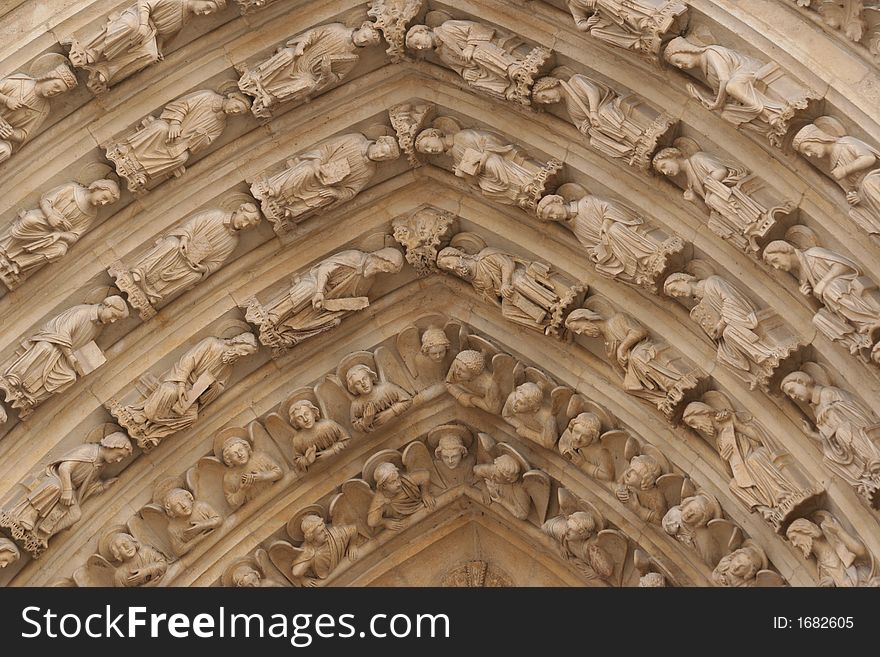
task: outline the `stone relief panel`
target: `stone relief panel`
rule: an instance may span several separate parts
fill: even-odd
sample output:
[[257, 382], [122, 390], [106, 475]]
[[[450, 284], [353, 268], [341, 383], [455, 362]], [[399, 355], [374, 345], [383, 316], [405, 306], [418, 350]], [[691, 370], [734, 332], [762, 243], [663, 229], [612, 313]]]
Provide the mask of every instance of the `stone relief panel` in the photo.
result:
[[158, 118], [149, 114], [140, 124], [117, 142], [107, 145], [106, 156], [114, 165], [119, 176], [126, 180], [129, 191], [136, 196], [142, 196], [168, 178], [182, 176], [191, 157], [207, 149], [225, 130], [228, 117], [246, 113], [250, 107], [250, 101], [240, 92], [219, 93], [212, 90], [200, 90], [185, 95], [166, 105]]
[[349, 27], [342, 23], [331, 23], [315, 27], [291, 38], [270, 57], [252, 68], [242, 65], [240, 69], [239, 89], [254, 99], [250, 109], [257, 118], [270, 119], [279, 105], [306, 102], [312, 97], [343, 80], [360, 60], [360, 49], [380, 44], [380, 33], [372, 22], [367, 21], [358, 27]]
[[358, 195], [376, 174], [379, 163], [398, 159], [400, 151], [394, 138], [385, 134], [386, 126], [377, 126], [369, 131], [375, 136], [358, 133], [343, 134], [320, 141], [310, 149], [287, 161], [287, 168], [273, 175], [261, 174], [251, 185], [252, 194], [261, 204], [263, 213], [271, 223], [276, 233], [285, 234], [307, 218], [343, 204]]
[[662, 45], [672, 37], [683, 33], [688, 23], [687, 4], [678, 0], [567, 0], [567, 5], [578, 30], [611, 45], [629, 50], [650, 62], [658, 63]]
[[77, 241], [91, 229], [97, 218], [99, 208], [119, 201], [120, 191], [117, 182], [110, 179], [102, 178], [85, 185], [73, 181], [57, 186], [42, 194], [37, 208], [20, 210], [17, 216], [0, 234], [0, 280], [10, 290], [14, 290], [29, 276], [40, 269], [63, 258]]
[[757, 512], [778, 531], [782, 532], [792, 518], [814, 509], [823, 490], [817, 484], [810, 484], [807, 477], [780, 448], [766, 429], [747, 412], [734, 410], [730, 400], [719, 391], [707, 391], [700, 402], [691, 402], [684, 411], [684, 423], [714, 445], [722, 459], [726, 462], [731, 478], [729, 486], [734, 495], [753, 512]]
[[845, 193], [850, 218], [863, 230], [873, 236], [880, 234], [880, 166], [877, 162], [880, 151], [862, 140], [848, 135], [843, 125], [836, 117], [822, 116], [796, 133], [791, 145], [795, 150], [813, 163], [820, 171], [838, 184]]
[[71, 35], [61, 38], [61, 43], [69, 47], [69, 57], [74, 66], [88, 72], [88, 87], [95, 94], [104, 93], [112, 86], [151, 65], [163, 59], [163, 49], [189, 22], [195, 18], [217, 13], [226, 8], [227, 0], [140, 0], [119, 12], [110, 13], [100, 29], [84, 30], [82, 35]]
[[759, 244], [784, 217], [794, 211], [795, 205], [793, 201], [781, 198], [759, 178], [744, 167], [703, 150], [694, 139], [683, 137], [675, 140], [673, 146], [661, 149], [653, 158], [653, 168], [684, 190], [683, 196], [687, 200], [698, 204], [701, 199], [709, 213], [708, 226], [712, 232], [749, 255], [756, 257], [761, 248]]
[[159, 239], [151, 249], [129, 265], [117, 260], [107, 271], [115, 280], [116, 286], [125, 293], [131, 306], [137, 309], [142, 320], [148, 320], [157, 314], [156, 306], [195, 286], [223, 266], [230, 258], [238, 245], [241, 232], [254, 227], [260, 223], [260, 215], [256, 206], [249, 202], [238, 203], [237, 199], [227, 199], [230, 209], [216, 208], [197, 213], [178, 227]]
[[716, 44], [702, 42], [694, 37], [676, 37], [666, 44], [663, 53], [664, 62], [689, 73], [700, 84], [687, 83], [687, 92], [708, 110], [718, 113], [726, 122], [767, 139], [770, 145], [780, 148], [791, 122], [800, 110], [806, 109], [810, 101], [819, 99], [820, 95], [789, 74], [775, 62], [765, 62], [731, 48]]
[[99, 303], [77, 305], [57, 315], [44, 324], [41, 329], [23, 340], [15, 353], [0, 366], [0, 389], [5, 393], [5, 401], [18, 411], [19, 418], [24, 420], [45, 400], [70, 388], [79, 378], [92, 372], [103, 364], [106, 359], [95, 341], [100, 335], [104, 327], [128, 316], [129, 308], [120, 296], [109, 296]]
[[135, 536], [126, 525], [117, 525], [104, 532], [98, 543], [97, 553], [90, 556], [86, 564], [74, 571], [73, 578], [74, 584], [81, 587], [136, 587], [155, 586], [164, 578], [169, 565], [167, 559], [159, 550]]
[[531, 90], [535, 80], [552, 65], [552, 52], [541, 46], [532, 46], [516, 35], [500, 28], [476, 21], [455, 19], [443, 11], [429, 11], [425, 19], [425, 24], [412, 25], [406, 33], [405, 44], [409, 50], [419, 55], [430, 54], [440, 63], [460, 76], [465, 83], [479, 93], [500, 100], [528, 106], [531, 102]]
[[823, 23], [831, 29], [840, 31], [851, 41], [862, 44], [873, 55], [875, 63], [880, 62], [880, 7], [872, 0], [791, 0], [798, 6], [817, 13]]
[[386, 247], [370, 252], [353, 249], [341, 251], [312, 266], [308, 271], [293, 275], [289, 289], [262, 305], [256, 298], [248, 299], [245, 308], [246, 320], [259, 329], [259, 338], [262, 345], [272, 348], [274, 356], [279, 356], [303, 341], [338, 326], [345, 317], [370, 306], [369, 292], [378, 275], [399, 273], [404, 265], [404, 256], [394, 247]]
[[800, 293], [818, 300], [822, 306], [813, 317], [813, 324], [831, 340], [840, 343], [865, 362], [880, 365], [880, 290], [875, 282], [864, 274], [862, 268], [851, 259], [834, 251], [821, 247], [814, 232], [805, 226], [794, 226], [786, 232], [785, 239], [771, 242], [764, 248], [763, 261], [776, 269], [789, 273], [798, 280]]
[[537, 80], [532, 91], [533, 106], [541, 107], [562, 103], [570, 121], [589, 141], [590, 146], [608, 158], [619, 159], [640, 170], [647, 171], [651, 164], [651, 156], [675, 122], [671, 116], [654, 108], [635, 94], [620, 95], [609, 87], [582, 74], [577, 74], [565, 67], [558, 67], [550, 75]]
[[68, 60], [61, 55], [49, 53], [36, 59], [27, 73], [19, 72], [0, 79], [0, 164], [11, 158], [28, 141], [37, 133], [51, 111], [51, 98], [71, 90], [77, 86], [76, 76], [70, 68]]
[[199, 410], [217, 398], [227, 385], [234, 365], [239, 359], [256, 353], [258, 344], [254, 335], [246, 332], [227, 338], [210, 336], [201, 340], [183, 354], [171, 368], [158, 376], [149, 373], [143, 376], [134, 388], [119, 398], [111, 398], [105, 405], [107, 409], [143, 450], [149, 452], [167, 437], [191, 427], [198, 418]]
[[794, 335], [775, 312], [769, 309], [758, 309], [739, 288], [720, 276], [713, 274], [697, 276], [689, 273], [678, 272], [668, 277], [664, 285], [664, 293], [673, 298], [691, 300], [690, 317], [717, 346], [716, 360], [730, 369], [753, 388], [767, 389], [770, 379], [782, 362], [793, 354], [801, 345], [799, 336]]
[[880, 419], [874, 411], [848, 390], [836, 386], [830, 373], [822, 366], [814, 362], [801, 363], [800, 369], [787, 375], [781, 382], [781, 391], [802, 410], [809, 419], [802, 419], [802, 426], [805, 433], [820, 445], [824, 455], [824, 465], [835, 475], [854, 488], [866, 502], [876, 508], [880, 502]]
[[801, 553], [806, 560], [814, 563], [818, 573], [818, 585], [826, 587], [843, 587], [876, 586], [876, 570], [875, 559], [858, 537], [847, 531], [833, 515], [826, 510], [815, 511], [809, 518], [800, 518], [791, 523], [786, 532], [787, 538]]

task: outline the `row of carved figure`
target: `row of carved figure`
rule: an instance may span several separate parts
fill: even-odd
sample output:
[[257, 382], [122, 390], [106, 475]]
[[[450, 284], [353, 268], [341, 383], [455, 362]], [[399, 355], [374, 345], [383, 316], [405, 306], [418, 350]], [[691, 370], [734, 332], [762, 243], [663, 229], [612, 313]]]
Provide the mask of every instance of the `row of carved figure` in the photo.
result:
[[[711, 568], [718, 565], [732, 536], [742, 538], [740, 530], [723, 519], [716, 499], [673, 471], [667, 459], [657, 449], [634, 439], [603, 409], [566, 386], [557, 386], [545, 373], [521, 363], [456, 322], [428, 316], [398, 334], [394, 350], [385, 347], [349, 355], [316, 386], [297, 389], [260, 424], [220, 431], [215, 438], [214, 456], [203, 459], [186, 476], [190, 497], [207, 503], [198, 525], [206, 530], [185, 532], [195, 540], [216, 528], [224, 518], [282, 476], [293, 481], [403, 414], [447, 392], [464, 406], [499, 415], [522, 438], [563, 455], [591, 477], [603, 483], [643, 521], [661, 525], [667, 533], [695, 549]], [[225, 341], [210, 337], [200, 342], [177, 362], [152, 393], [134, 392], [140, 401], [125, 407], [112, 400], [107, 407], [119, 421], [153, 405], [166, 403], [167, 424], [153, 423], [149, 435], [141, 427], [122, 421], [128, 436], [112, 425], [99, 426], [86, 444], [50, 464], [46, 471], [23, 485], [20, 497], [0, 510], [0, 524], [35, 558], [46, 549], [51, 537], [80, 520], [82, 503], [111, 484], [100, 479], [101, 470], [132, 455], [132, 439], [145, 450], [195, 422], [197, 411], [176, 414], [175, 404], [196, 398], [195, 409], [213, 400], [229, 381], [229, 365], [242, 355], [245, 335]], [[804, 550], [797, 518], [814, 510], [822, 491], [812, 486], [765, 429], [746, 413], [736, 412], [722, 394], [708, 391], [701, 402], [691, 402], [684, 411], [684, 422], [715, 445], [731, 476], [730, 487], [736, 498]], [[810, 404], [819, 421], [818, 433], [807, 425], [808, 432], [823, 442], [831, 469], [850, 481], [878, 464], [865, 449], [876, 451], [869, 434], [878, 421], [847, 392], [815, 381], [823, 376], [815, 365], [788, 376], [782, 384], [787, 395]], [[445, 428], [429, 446], [447, 469], [439, 468], [435, 480], [448, 487], [464, 481], [451, 476], [472, 443], [461, 430]], [[172, 489], [161, 483], [154, 498], [170, 518], [191, 516], [193, 501], [179, 500], [182, 512], [166, 496]], [[518, 518], [530, 516], [529, 497], [496, 494], [494, 498]], [[189, 549], [186, 541], [170, 532], [168, 557], [181, 556]], [[366, 524], [394, 528], [378, 516]], [[205, 369], [212, 363], [223, 371], [215, 377]], [[191, 520], [183, 520], [178, 529], [185, 530]], [[214, 385], [204, 390], [206, 376]]]
[[819, 17], [829, 28], [843, 32], [846, 37], [855, 42], [864, 45], [874, 57], [876, 62], [880, 63], [880, 5], [874, 0], [791, 0], [795, 5], [817, 12]]

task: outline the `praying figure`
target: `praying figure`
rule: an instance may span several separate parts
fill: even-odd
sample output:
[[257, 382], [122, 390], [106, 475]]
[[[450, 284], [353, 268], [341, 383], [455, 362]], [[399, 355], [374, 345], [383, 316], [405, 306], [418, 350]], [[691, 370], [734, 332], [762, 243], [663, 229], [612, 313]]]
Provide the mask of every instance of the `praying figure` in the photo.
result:
[[372, 528], [383, 528], [394, 532], [402, 529], [404, 519], [424, 508], [433, 509], [437, 502], [430, 492], [430, 473], [426, 470], [417, 470], [401, 474], [397, 466], [390, 462], [383, 462], [376, 467], [373, 474], [375, 490], [367, 515], [367, 525]]
[[237, 509], [264, 491], [273, 483], [281, 479], [283, 475], [281, 467], [266, 453], [255, 450], [248, 439], [234, 435], [227, 438], [221, 445], [220, 455], [226, 470], [223, 477], [222, 486], [225, 498], [232, 509]]
[[16, 288], [26, 277], [48, 264], [60, 260], [69, 250], [93, 225], [99, 208], [119, 200], [120, 191], [116, 182], [101, 178], [86, 186], [72, 182], [55, 187], [41, 196], [38, 208], [20, 211], [18, 215], [0, 235], [0, 279], [11, 290]]
[[558, 449], [561, 454], [595, 479], [609, 482], [614, 480], [615, 472], [613, 457], [609, 449], [599, 442], [601, 431], [601, 420], [596, 414], [589, 412], [583, 412], [572, 418], [559, 440]]
[[140, 127], [117, 143], [109, 146], [106, 153], [108, 159], [114, 163], [117, 173], [127, 181], [129, 190], [136, 196], [142, 195], [170, 177], [179, 177], [184, 174], [186, 163], [195, 155], [207, 149], [225, 130], [228, 116], [246, 113], [250, 106], [249, 100], [237, 91], [224, 95], [211, 90], [199, 90], [185, 95], [166, 105], [158, 118], [151, 115], [142, 120]]
[[117, 587], [140, 587], [158, 582], [164, 575], [167, 570], [168, 564], [167, 559], [156, 549], [139, 541], [129, 534], [124, 532], [116, 532], [106, 539], [106, 551], [113, 568], [113, 584]]
[[88, 87], [95, 94], [106, 92], [110, 86], [163, 59], [163, 49], [194, 16], [206, 16], [226, 9], [226, 0], [139, 0], [122, 11], [111, 13], [102, 29], [94, 34], [81, 40], [70, 37], [61, 40], [70, 47], [69, 57], [74, 66], [89, 71]]
[[255, 98], [251, 109], [257, 118], [270, 118], [279, 104], [306, 101], [342, 80], [356, 65], [360, 59], [358, 50], [380, 43], [380, 35], [373, 23], [368, 21], [356, 28], [351, 28], [341, 23], [330, 23], [312, 28], [292, 38], [283, 46], [278, 48], [275, 54], [252, 69], [245, 69], [238, 83], [239, 90]]
[[180, 557], [186, 554], [207, 537], [218, 527], [222, 524], [222, 519], [208, 503], [200, 500], [195, 500], [192, 494], [188, 490], [181, 488], [172, 488], [163, 494], [159, 500], [168, 519], [167, 529], [174, 555]]
[[294, 463], [298, 471], [304, 472], [317, 461], [321, 461], [341, 453], [348, 445], [350, 436], [338, 422], [328, 418], [322, 418], [320, 411], [313, 403], [304, 399], [295, 402], [290, 406], [289, 415], [290, 422], [295, 431], [292, 441]]
[[504, 383], [509, 383], [512, 390], [514, 364], [511, 358], [505, 354], [498, 354], [491, 359], [492, 367], [487, 367], [487, 353], [467, 348], [459, 352], [453, 360], [446, 377], [446, 389], [462, 406], [475, 407], [492, 414], [500, 414], [509, 393]]
[[345, 387], [354, 398], [350, 408], [351, 425], [360, 431], [368, 433], [381, 427], [410, 408], [413, 399], [403, 388], [389, 381], [380, 381], [378, 375], [365, 364], [355, 364], [345, 373]]

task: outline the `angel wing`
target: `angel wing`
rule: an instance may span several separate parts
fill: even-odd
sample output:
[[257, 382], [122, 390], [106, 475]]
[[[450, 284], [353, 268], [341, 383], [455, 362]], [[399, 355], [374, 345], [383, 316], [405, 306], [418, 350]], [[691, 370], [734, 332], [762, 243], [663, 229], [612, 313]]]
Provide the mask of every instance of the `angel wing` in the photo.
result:
[[393, 354], [391, 350], [384, 346], [379, 346], [374, 353], [374, 358], [380, 379], [393, 383], [399, 386], [412, 396], [415, 394], [417, 387], [413, 379], [397, 357]]
[[[524, 370], [524, 366], [518, 361], [508, 354], [504, 353], [499, 353], [492, 357], [491, 366], [493, 377], [499, 388], [499, 393], [502, 403], [514, 389], [518, 380], [523, 376]], [[497, 412], [502, 411], [499, 406]]]
[[294, 466], [292, 445], [296, 430], [278, 413], [273, 412], [268, 415], [264, 421], [266, 430], [278, 448], [283, 454], [287, 463]]
[[434, 461], [426, 445], [420, 441], [415, 441], [407, 445], [403, 451], [402, 460], [407, 472], [411, 472], [419, 470], [426, 470], [429, 474], [432, 485], [439, 488], [444, 488], [441, 478], [437, 472]]
[[691, 496], [693, 492], [692, 486], [689, 486], [689, 480], [679, 474], [674, 473], [670, 473], [659, 476], [656, 483], [662, 492], [669, 508], [676, 506], [684, 499]]
[[342, 484], [340, 493], [335, 496], [329, 505], [329, 512], [332, 524], [341, 526], [347, 524], [357, 526], [359, 534], [367, 539], [373, 535], [373, 530], [367, 524], [367, 516], [373, 495], [371, 487], [362, 479], [356, 478], [348, 480]]
[[303, 550], [284, 540], [279, 540], [272, 543], [268, 549], [268, 557], [271, 562], [284, 576], [291, 584], [297, 585], [292, 576], [292, 567], [294, 560], [302, 554]]
[[480, 432], [477, 437], [476, 464], [491, 463], [498, 452], [496, 440], [488, 434]]
[[549, 475], [540, 470], [535, 469], [525, 472], [522, 479], [524, 488], [528, 493], [534, 507], [537, 513], [538, 523], [540, 526], [545, 522], [549, 506], [551, 487], [551, 481]]
[[725, 555], [739, 548], [742, 544], [744, 537], [741, 529], [736, 525], [730, 521], [722, 518], [718, 518], [710, 520], [706, 528], [711, 536], [714, 543], [718, 546], [721, 551], [716, 561]]
[[463, 348], [480, 351], [487, 355], [490, 359], [498, 354], [503, 353], [494, 343], [480, 336], [471, 334], [467, 334], [462, 344]]
[[327, 408], [327, 417], [336, 420], [350, 435], [360, 433], [351, 424], [349, 411], [351, 404], [351, 398], [337, 381], [328, 379], [318, 383], [314, 389], [321, 409]]
[[665, 456], [655, 445], [645, 444], [642, 447], [642, 453], [653, 457], [661, 467], [664, 473], [671, 471], [671, 466], [668, 460]]
[[279, 448], [266, 429], [260, 422], [254, 421], [248, 425], [248, 428], [254, 450], [268, 454], [273, 460], [279, 463], [283, 463], [285, 459], [283, 452]]
[[115, 572], [115, 567], [102, 556], [98, 554], [93, 554], [88, 559], [85, 565], [78, 568], [73, 575], [73, 580], [78, 587], [98, 587], [111, 588], [116, 586], [114, 578]]
[[578, 497], [565, 488], [560, 488], [557, 492], [557, 496], [560, 512], [568, 516], [576, 512], [587, 512], [593, 517], [596, 527], [597, 532], [603, 530], [605, 526], [605, 520], [603, 516], [595, 505]]
[[396, 346], [398, 353], [402, 359], [411, 377], [414, 379], [418, 377], [418, 371], [416, 362], [416, 358], [420, 352], [421, 348], [421, 340], [419, 328], [414, 325], [410, 325], [405, 328], [397, 335], [396, 342]]
[[555, 194], [562, 196], [566, 202], [570, 202], [578, 200], [588, 195], [587, 189], [578, 183], [565, 183], [556, 190]]
[[598, 533], [596, 544], [607, 557], [609, 562], [600, 570], [595, 563], [593, 568], [607, 581], [614, 586], [622, 586], [624, 571], [630, 563], [628, 556], [630, 549], [629, 541], [620, 531], [612, 529], [605, 529]]
[[128, 525], [133, 536], [143, 543], [151, 545], [165, 555], [169, 562], [181, 557], [174, 551], [168, 531], [168, 525], [169, 519], [163, 508], [155, 504], [148, 504], [135, 515], [129, 519]]
[[599, 441], [610, 452], [614, 466], [615, 479], [619, 478], [628, 467], [632, 457], [640, 453], [640, 447], [637, 441], [627, 431], [615, 429], [616, 430], [607, 431], [601, 435]]
[[777, 572], [767, 569], [760, 570], [756, 575], [754, 587], [762, 588], [771, 588], [784, 587], [788, 586], [787, 582]]
[[545, 398], [549, 396], [557, 386], [553, 380], [545, 373], [537, 368], [533, 367], [526, 367], [524, 373], [525, 380], [537, 384], [541, 389], [544, 394]]
[[200, 458], [196, 465], [190, 468], [186, 474], [187, 487], [191, 490], [196, 499], [206, 502], [222, 516], [226, 516], [233, 512], [227, 501], [223, 488], [223, 480], [227, 468], [214, 456]]
[[577, 396], [572, 389], [566, 386], [556, 386], [550, 392], [550, 399], [552, 411], [561, 421], [562, 426], [566, 425], [569, 418], [566, 412], [570, 404], [574, 408], [578, 408], [584, 405], [577, 401], [572, 404], [571, 403]]

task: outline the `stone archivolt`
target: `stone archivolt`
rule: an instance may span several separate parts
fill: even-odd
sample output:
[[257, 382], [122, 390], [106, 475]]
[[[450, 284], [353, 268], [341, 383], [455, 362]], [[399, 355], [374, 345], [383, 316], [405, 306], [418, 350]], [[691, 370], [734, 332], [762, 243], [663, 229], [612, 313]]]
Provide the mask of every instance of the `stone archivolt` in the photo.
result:
[[[242, 275], [234, 245], [204, 239], [194, 222], [217, 212], [218, 226], [237, 213], [204, 196], [212, 169], [223, 170], [228, 191], [250, 183], [252, 195], [236, 205], [261, 208], [288, 247], [312, 249], [297, 270], [321, 280], [320, 266], [346, 254], [389, 253], [378, 297], [414, 274], [447, 277], [445, 285], [468, 294], [480, 319], [535, 340], [599, 337], [606, 349], [567, 349], [611, 371], [606, 382], [653, 407], [707, 435], [694, 405], [707, 387], [733, 387], [733, 409], [758, 404], [736, 379], [765, 390], [799, 366], [811, 380], [786, 377], [781, 390], [811, 417], [795, 456], [824, 455], [824, 465], [872, 505], [877, 488], [871, 404], [877, 393], [868, 369], [837, 357], [847, 351], [872, 364], [879, 316], [872, 300], [877, 260], [822, 215], [834, 190], [806, 191], [797, 210], [802, 188], [754, 156], [762, 149], [777, 163], [781, 145], [792, 137], [797, 156], [828, 159], [828, 173], [845, 191], [852, 221], [873, 235], [870, 142], [852, 137], [837, 118], [802, 119], [816, 80], [779, 62], [761, 60], [753, 45], [716, 39], [677, 2], [632, 4], [571, 2], [574, 24], [563, 29], [559, 53], [510, 32], [511, 20], [494, 9], [483, 18], [408, 2], [373, 2], [370, 12], [320, 24], [341, 26], [339, 47], [316, 25], [291, 29], [276, 65], [291, 65], [292, 94], [272, 92], [266, 65], [241, 83], [274, 116], [267, 129], [282, 157], [254, 129], [240, 137], [223, 135], [225, 115], [243, 113], [248, 104], [214, 79], [162, 91], [163, 114], [126, 133], [121, 122], [96, 127], [139, 206], [125, 196], [109, 223], [121, 239], [110, 272], [146, 324], [138, 339], [145, 340], [157, 309], [176, 321], [180, 307]], [[344, 569], [429, 513], [446, 513], [453, 498], [483, 505], [530, 540], [555, 542], [582, 582], [633, 585], [639, 581], [749, 586], [784, 582], [767, 566], [789, 548], [815, 564], [820, 583], [864, 585], [873, 578], [874, 522], [838, 487], [828, 489], [829, 502], [782, 471], [779, 447], [725, 406], [711, 417], [721, 459], [702, 488], [692, 482], [648, 440], [624, 438], [614, 416], [453, 320], [419, 320], [389, 345], [351, 355], [327, 379], [292, 394], [275, 414], [215, 438], [214, 450], [175, 480], [157, 481], [152, 502], [122, 527], [107, 527], [93, 557], [72, 575], [77, 584], [149, 585], [171, 583], [263, 500], [331, 460], [360, 457], [363, 479], [340, 482], [337, 518], [327, 490], [307, 515], [293, 508], [286, 532], [240, 552], [219, 577], [227, 585], [315, 585]], [[152, 367], [153, 380], [98, 396], [145, 451], [196, 424], [227, 384], [225, 348], [218, 343], [216, 368], [205, 341], [230, 340], [251, 355], [259, 345], [240, 325], [238, 334], [183, 341], [173, 368]], [[4, 341], [6, 402], [24, 419], [52, 394], [63, 393], [88, 371], [134, 344], [129, 321], [111, 330], [113, 344], [105, 354], [58, 310], [78, 307], [82, 294], [64, 306], [29, 309]], [[55, 179], [17, 203], [27, 210], [0, 237], [0, 265], [8, 288], [42, 285], [74, 267], [81, 237], [97, 255], [90, 191], [114, 198], [112, 180], [94, 190]], [[162, 0], [77, 29], [70, 60], [90, 71], [89, 89], [121, 100], [113, 87], [125, 78], [161, 75], [161, 40], [183, 27], [161, 23]], [[688, 92], [718, 118], [696, 108], [668, 113], [649, 84], [644, 101], [613, 80], [567, 61], [570, 39], [622, 47], [658, 66], [679, 97]], [[0, 547], [3, 566], [45, 549], [54, 534], [77, 523], [81, 511], [67, 511], [64, 458], [33, 485], [61, 490], [61, 503], [3, 503], [7, 530], [20, 547]], [[378, 59], [379, 32], [400, 72], [401, 91], [387, 94], [388, 117], [359, 113], [296, 141], [282, 136], [300, 115], [312, 127], [321, 113], [299, 104], [311, 98], [328, 110], [366, 80], [394, 89]], [[391, 446], [383, 439], [450, 395], [473, 413], [494, 413], [498, 426], [428, 432], [422, 441]], [[774, 314], [766, 309], [770, 266], [794, 273], [823, 306], [812, 319], [819, 332], [845, 349], [813, 339], [804, 309]], [[383, 238], [324, 247], [312, 243], [335, 221], [346, 231], [347, 214], [388, 198]], [[173, 200], [190, 187], [204, 197], [170, 213], [181, 229], [164, 231], [152, 251], [145, 232], [129, 240], [119, 220], [156, 216], [162, 185]], [[640, 557], [629, 526], [617, 523], [621, 511], [657, 527], [666, 557], [683, 564], [696, 555], [702, 580]], [[434, 196], [401, 205], [392, 192], [406, 175], [459, 190], [459, 204], [487, 208], [486, 225]], [[247, 311], [263, 342], [266, 315], [301, 283], [281, 292], [282, 273], [259, 270], [257, 281], [234, 291], [236, 302], [274, 289], [278, 296]], [[616, 198], [635, 181], [649, 181], [648, 164], [706, 204], [710, 235], [700, 230], [702, 210], [678, 203], [667, 191]], [[696, 326], [673, 336], [669, 321], [646, 311], [666, 279], [666, 294], [695, 297]], [[793, 352], [811, 342], [843, 377], [858, 373], [870, 382], [857, 396], [822, 379]], [[70, 120], [62, 116], [47, 136], [36, 135], [0, 173], [0, 184], [13, 183]], [[321, 330], [373, 321], [385, 304], [354, 292], [343, 300], [365, 299]], [[550, 458], [575, 460], [594, 488], [550, 478], [542, 469]], [[443, 109], [407, 94], [414, 73], [451, 92]], [[281, 17], [281, 3], [240, 3], [263, 29]], [[719, 127], [723, 146], [687, 141], [694, 120]], [[553, 89], [565, 89], [566, 120], [532, 112], [531, 106], [556, 102]], [[795, 220], [819, 230], [828, 250], [790, 238]], [[765, 264], [739, 278], [740, 251], [756, 258], [763, 248]], [[225, 2], [188, 2], [193, 16], [217, 14]], [[319, 284], [303, 309], [326, 312], [327, 293]], [[284, 344], [275, 357], [292, 347], [313, 354], [329, 341], [313, 332], [315, 345]], [[717, 355], [687, 342], [701, 330], [718, 346]], [[36, 372], [47, 355], [73, 376]], [[733, 500], [767, 520], [770, 534], [736, 508]], [[747, 485], [735, 456], [765, 478]], [[784, 532], [792, 548], [766, 544], [772, 531]], [[537, 220], [560, 222], [574, 234], [537, 228]], [[697, 75], [687, 86], [663, 62]], [[559, 260], [548, 257], [547, 240], [564, 244]], [[779, 253], [799, 260], [799, 268], [778, 266]], [[407, 61], [408, 54], [430, 51], [429, 63]], [[406, 174], [398, 152], [423, 169]], [[472, 475], [458, 477], [456, 458], [472, 467]], [[757, 135], [737, 138], [724, 121]], [[75, 87], [57, 67], [58, 89]], [[519, 242], [527, 234], [542, 235], [534, 247]], [[146, 113], [126, 108], [130, 126]], [[613, 512], [593, 500], [595, 485]], [[25, 308], [10, 294], [3, 307]], [[16, 334], [26, 339], [14, 355]], [[24, 431], [12, 422], [9, 438]], [[276, 163], [294, 153], [281, 172]]]

